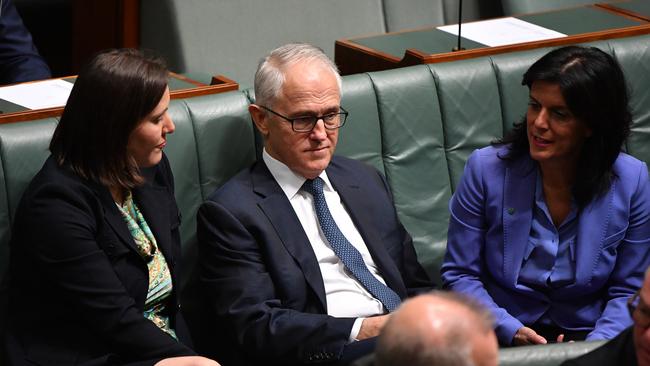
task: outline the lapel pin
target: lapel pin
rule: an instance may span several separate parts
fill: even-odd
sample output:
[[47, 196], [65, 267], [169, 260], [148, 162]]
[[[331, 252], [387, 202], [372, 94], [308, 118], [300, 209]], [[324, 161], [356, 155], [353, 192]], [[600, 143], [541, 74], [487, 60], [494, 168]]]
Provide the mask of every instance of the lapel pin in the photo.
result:
[[507, 210], [508, 214], [513, 215], [515, 213], [515, 209], [513, 208], [508, 208]]

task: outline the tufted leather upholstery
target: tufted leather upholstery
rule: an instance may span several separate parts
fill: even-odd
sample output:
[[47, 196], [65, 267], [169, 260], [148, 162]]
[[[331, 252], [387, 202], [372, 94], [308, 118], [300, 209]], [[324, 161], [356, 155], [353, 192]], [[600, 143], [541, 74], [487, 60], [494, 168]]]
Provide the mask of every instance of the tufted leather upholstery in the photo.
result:
[[[344, 77], [342, 105], [350, 111], [350, 117], [341, 131], [337, 153], [366, 161], [384, 173], [391, 187], [401, 220], [413, 236], [419, 257], [431, 275], [436, 278], [445, 246], [448, 217], [447, 204], [461, 175], [465, 160], [472, 150], [486, 145], [524, 115], [528, 90], [520, 85], [521, 76], [528, 66], [548, 50], [541, 49], [441, 64], [426, 65]], [[253, 96], [250, 90], [171, 101], [170, 112], [177, 128], [166, 150], [175, 175], [177, 200], [183, 216], [181, 227], [185, 259], [184, 290], [187, 299], [196, 298], [196, 249], [195, 222], [196, 210], [205, 197], [237, 172], [252, 163], [260, 151], [261, 144], [246, 109]], [[26, 186], [48, 155], [47, 147], [56, 119], [0, 125], [0, 282], [5, 283], [12, 215]], [[650, 163], [650, 62], [650, 35], [594, 43], [599, 47], [615, 55], [625, 70], [632, 95], [631, 103], [634, 111], [634, 123], [627, 149], [631, 154]], [[200, 313], [200, 307], [192, 301], [186, 301], [186, 312], [191, 317]], [[198, 344], [219, 344], [201, 336], [200, 330], [194, 334]], [[6, 301], [6, 294], [0, 292], [0, 301]]]
[[[140, 44], [143, 48], [155, 50], [166, 58], [174, 72], [189, 72], [196, 80], [209, 81], [212, 74], [225, 74], [247, 87], [252, 86], [254, 70], [260, 57], [273, 48], [289, 42], [306, 42], [321, 47], [330, 57], [334, 57], [334, 41], [338, 39], [390, 32], [412, 28], [428, 27], [457, 22], [458, 0], [252, 0], [238, 1], [216, 0], [140, 0]], [[501, 16], [501, 1], [464, 0], [463, 21]]]
[[501, 0], [504, 12], [506, 15], [527, 13], [545, 11], [557, 9], [573, 7], [583, 5], [594, 4], [601, 1], [589, 0], [546, 0], [542, 1], [536, 0]]

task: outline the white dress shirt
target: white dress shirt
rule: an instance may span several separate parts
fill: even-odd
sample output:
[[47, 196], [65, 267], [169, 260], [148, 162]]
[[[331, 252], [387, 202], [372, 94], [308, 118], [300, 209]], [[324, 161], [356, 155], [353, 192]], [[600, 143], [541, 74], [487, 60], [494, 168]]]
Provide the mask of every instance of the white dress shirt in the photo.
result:
[[[264, 149], [263, 159], [270, 172], [289, 200], [309, 240], [318, 262], [324, 283], [328, 315], [335, 317], [357, 317], [350, 335], [350, 341], [355, 340], [359, 332], [363, 318], [385, 313], [384, 307], [380, 301], [374, 298], [352, 274], [347, 270], [342, 262], [332, 249], [320, 227], [311, 194], [301, 190], [306, 179], [290, 170], [285, 164], [272, 157]], [[365, 243], [344, 206], [339, 195], [334, 189], [324, 170], [319, 176], [325, 183], [323, 189], [326, 202], [333, 218], [340, 230], [346, 238], [361, 254], [366, 265], [372, 274], [381, 282], [385, 283]]]

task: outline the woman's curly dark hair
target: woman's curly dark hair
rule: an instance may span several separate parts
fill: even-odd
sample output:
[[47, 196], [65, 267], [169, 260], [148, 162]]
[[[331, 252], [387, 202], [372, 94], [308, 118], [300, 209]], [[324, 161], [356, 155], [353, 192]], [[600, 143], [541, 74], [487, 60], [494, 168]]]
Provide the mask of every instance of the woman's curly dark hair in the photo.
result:
[[[582, 148], [577, 166], [576, 179], [573, 189], [573, 194], [579, 206], [583, 207], [596, 196], [607, 191], [612, 183], [612, 167], [623, 145], [629, 134], [632, 118], [629, 106], [629, 96], [624, 74], [618, 62], [610, 55], [595, 47], [568, 46], [551, 51], [533, 64], [523, 76], [522, 84], [530, 88], [535, 81], [544, 81], [558, 85], [568, 108], [576, 118], [592, 130], [591, 136], [586, 139]], [[513, 129], [501, 139], [494, 142], [494, 145], [510, 144], [509, 152], [502, 158], [513, 159], [529, 153], [529, 146], [525, 116], [522, 121], [515, 124]]]

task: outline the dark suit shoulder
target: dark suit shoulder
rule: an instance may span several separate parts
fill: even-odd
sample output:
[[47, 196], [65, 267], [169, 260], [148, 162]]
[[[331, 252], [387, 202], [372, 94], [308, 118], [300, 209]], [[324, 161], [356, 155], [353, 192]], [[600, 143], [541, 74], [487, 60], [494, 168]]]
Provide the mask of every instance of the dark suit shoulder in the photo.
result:
[[71, 202], [95, 201], [96, 199], [92, 183], [84, 180], [77, 175], [70, 169], [64, 166], [60, 166], [51, 155], [46, 161], [41, 169], [34, 177], [24, 192], [17, 211], [17, 216], [20, 217], [21, 211], [33, 208], [35, 200], [40, 204], [47, 204], [56, 202], [62, 200], [67, 200]]
[[381, 175], [381, 173], [374, 167], [364, 162], [346, 157], [335, 155], [332, 159], [327, 169], [328, 172], [332, 170], [339, 172], [345, 173], [352, 176], [359, 175]]
[[617, 336], [598, 348], [579, 357], [564, 362], [561, 366], [577, 366], [620, 365], [633, 366], [637, 365], [637, 361], [633, 341], [633, 327], [629, 327], [623, 331]]
[[393, 199], [391, 190], [386, 179], [381, 172], [374, 167], [364, 162], [344, 157], [335, 156], [326, 170], [328, 176], [338, 191], [339, 185], [343, 184], [352, 186], [356, 186], [367, 191], [369, 197], [378, 198], [377, 194], [382, 196], [386, 196], [387, 200], [386, 202], [392, 204]]
[[[249, 167], [241, 171], [208, 196], [207, 203], [213, 202], [232, 210], [243, 211], [250, 210], [250, 205], [256, 205], [260, 198], [283, 193], [281, 189], [266, 166], [262, 161], [258, 161]], [[384, 188], [387, 186], [385, 180], [379, 171], [373, 167], [363, 162], [340, 156], [334, 156], [326, 170], [329, 177], [335, 181], [358, 184], [366, 187], [370, 185]]]
[[252, 172], [258, 163], [254, 163], [253, 165], [241, 171], [225, 182], [222, 186], [217, 188], [207, 197], [207, 201], [218, 202], [237, 200], [243, 198], [252, 194]]

